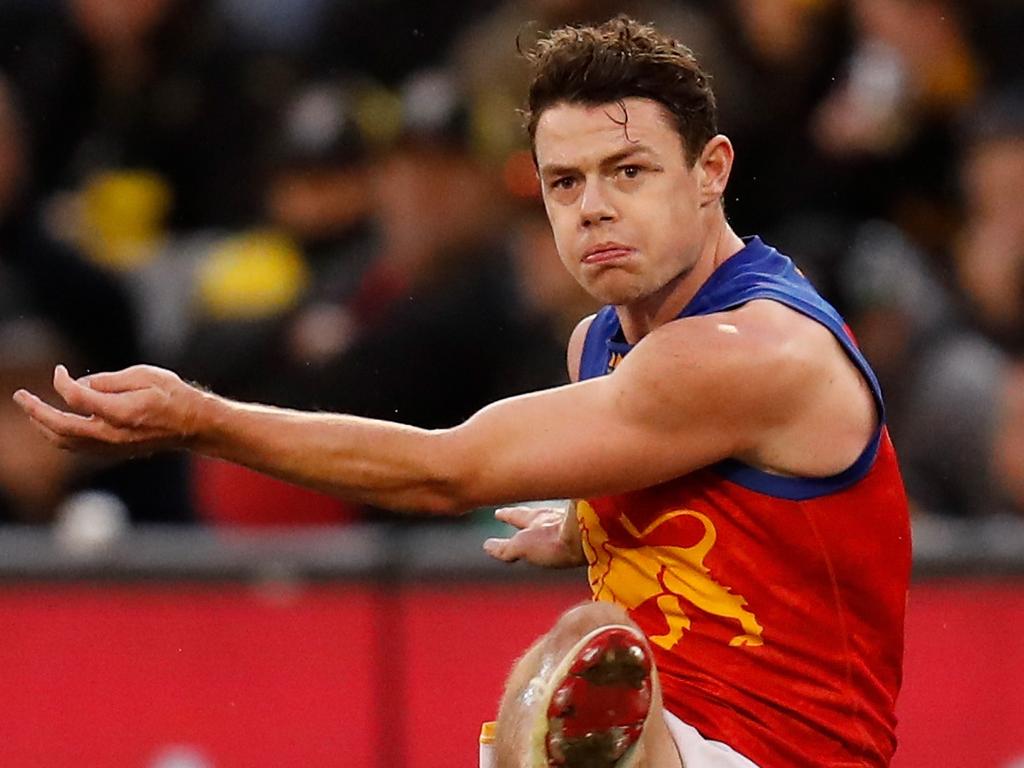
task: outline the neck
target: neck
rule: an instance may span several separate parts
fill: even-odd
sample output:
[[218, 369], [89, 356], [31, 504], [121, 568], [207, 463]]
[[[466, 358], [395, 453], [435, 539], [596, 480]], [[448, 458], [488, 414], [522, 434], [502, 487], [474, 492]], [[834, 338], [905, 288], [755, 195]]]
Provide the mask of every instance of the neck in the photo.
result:
[[617, 306], [616, 310], [626, 341], [633, 345], [655, 329], [676, 318], [714, 271], [724, 262], [743, 248], [745, 244], [732, 229], [723, 216], [718, 224], [703, 241], [697, 258], [692, 264], [670, 280], [659, 290], [628, 304]]

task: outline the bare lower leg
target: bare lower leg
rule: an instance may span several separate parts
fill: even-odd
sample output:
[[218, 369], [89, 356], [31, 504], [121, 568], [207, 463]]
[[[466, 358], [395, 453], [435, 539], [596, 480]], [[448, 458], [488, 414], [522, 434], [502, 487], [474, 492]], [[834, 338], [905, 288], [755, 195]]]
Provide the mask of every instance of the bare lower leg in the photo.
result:
[[[572, 609], [563, 615], [548, 634], [542, 637], [531, 647], [514, 668], [507, 683], [498, 718], [496, 749], [498, 768], [539, 768], [531, 763], [530, 734], [541, 706], [547, 706], [541, 700], [544, 687], [566, 655], [582, 638], [597, 629], [611, 625], [623, 625], [637, 629], [623, 610], [611, 604], [598, 602], [584, 604]], [[660, 690], [655, 672], [650, 713], [628, 768], [682, 768], [676, 748], [663, 720]]]

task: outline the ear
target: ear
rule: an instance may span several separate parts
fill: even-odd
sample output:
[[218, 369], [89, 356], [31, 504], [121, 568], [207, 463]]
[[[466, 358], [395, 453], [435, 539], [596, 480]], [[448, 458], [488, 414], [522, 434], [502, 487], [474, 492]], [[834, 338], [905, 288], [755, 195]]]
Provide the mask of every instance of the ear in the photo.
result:
[[707, 142], [697, 162], [697, 167], [700, 174], [700, 203], [702, 207], [720, 201], [724, 195], [734, 160], [734, 150], [730, 140], [725, 136], [720, 134], [715, 136]]

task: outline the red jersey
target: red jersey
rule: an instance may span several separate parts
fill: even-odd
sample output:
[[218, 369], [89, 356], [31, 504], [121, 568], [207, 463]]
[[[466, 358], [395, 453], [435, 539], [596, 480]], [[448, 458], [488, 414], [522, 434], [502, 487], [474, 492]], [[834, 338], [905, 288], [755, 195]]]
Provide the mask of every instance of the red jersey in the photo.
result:
[[[910, 534], [907, 504], [893, 448], [883, 425], [854, 465], [836, 476], [822, 479], [777, 477], [733, 461], [723, 462], [651, 488], [578, 502], [577, 510], [594, 598], [621, 604], [646, 634], [654, 649], [666, 708], [710, 739], [722, 741], [764, 768], [807, 766], [887, 766], [895, 749], [895, 701], [901, 680], [904, 614], [910, 567]], [[776, 299], [829, 327], [867, 378], [884, 418], [877, 382], [833, 309], [818, 296], [787, 259], [755, 238], [714, 273], [681, 316], [722, 311], [758, 297]], [[584, 347], [581, 377], [605, 374], [629, 349], [617, 336], [617, 319], [607, 308], [594, 319]]]

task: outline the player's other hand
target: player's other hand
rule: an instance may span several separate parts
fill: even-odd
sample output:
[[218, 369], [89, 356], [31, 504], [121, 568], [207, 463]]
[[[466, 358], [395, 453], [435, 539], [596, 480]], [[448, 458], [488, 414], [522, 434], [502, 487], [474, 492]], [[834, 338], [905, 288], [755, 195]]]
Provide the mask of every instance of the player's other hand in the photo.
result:
[[55, 368], [53, 387], [67, 405], [66, 410], [49, 405], [36, 395], [25, 390], [18, 390], [12, 397], [46, 438], [63, 449], [102, 452], [128, 456], [145, 455], [159, 450], [187, 447], [194, 436], [196, 412], [205, 394], [182, 381], [176, 374], [156, 367], [141, 365], [114, 372], [94, 374], [77, 379], [72, 378], [64, 366], [60, 365]]
[[564, 508], [553, 508], [521, 506], [497, 509], [494, 515], [497, 519], [519, 529], [509, 538], [489, 538], [483, 544], [484, 551], [496, 559], [511, 563], [521, 559], [539, 566], [558, 568], [578, 566], [584, 562], [577, 543], [574, 547], [571, 537], [567, 537], [563, 529], [568, 511]]

